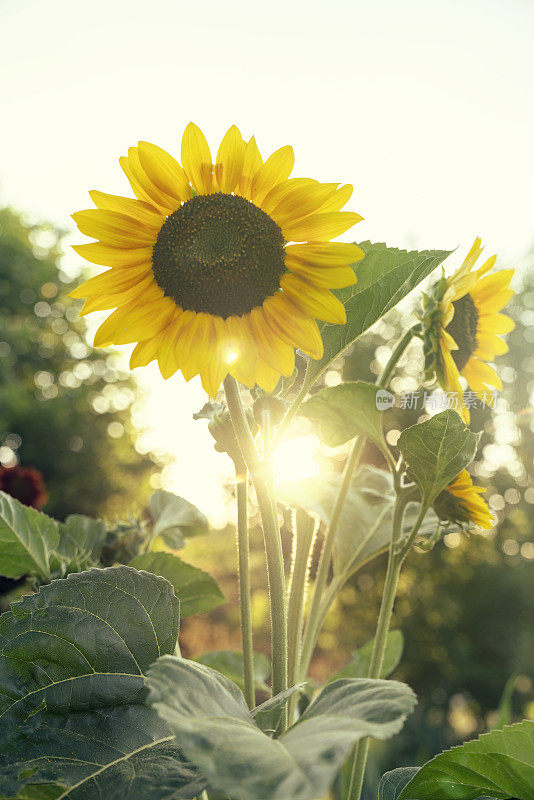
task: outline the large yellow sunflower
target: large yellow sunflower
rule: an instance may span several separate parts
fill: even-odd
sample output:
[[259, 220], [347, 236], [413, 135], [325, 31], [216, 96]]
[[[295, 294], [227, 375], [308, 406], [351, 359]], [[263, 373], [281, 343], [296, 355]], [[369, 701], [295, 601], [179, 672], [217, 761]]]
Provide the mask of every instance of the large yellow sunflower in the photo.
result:
[[246, 143], [235, 125], [227, 130], [214, 163], [204, 134], [191, 122], [183, 133], [180, 164], [162, 148], [141, 141], [119, 160], [137, 199], [90, 191], [95, 208], [72, 214], [81, 232], [99, 241], [74, 246], [85, 259], [111, 268], [78, 287], [70, 296], [87, 299], [80, 313], [116, 308], [97, 331], [94, 342], [96, 347], [137, 342], [129, 364], [133, 369], [157, 359], [162, 376], [167, 379], [179, 369], [187, 381], [199, 373], [205, 390], [213, 397], [228, 373], [249, 387], [256, 384], [271, 392], [281, 376], [293, 373], [295, 347], [316, 359], [322, 357], [322, 342], [316, 320], [342, 324], [346, 321], [344, 306], [330, 290], [354, 284], [357, 278], [350, 266], [364, 255], [356, 245], [330, 241], [362, 219], [359, 214], [340, 211], [352, 194], [352, 186], [291, 177], [294, 161], [292, 147], [281, 147], [264, 162], [253, 137]]
[[468, 472], [464, 469], [447, 488], [440, 493], [434, 503], [434, 508], [440, 519], [455, 522], [463, 526], [473, 525], [486, 529], [492, 528], [492, 516], [486, 503], [480, 495], [485, 492], [484, 487], [475, 486]]
[[487, 403], [491, 402], [492, 389], [502, 390], [502, 383], [496, 372], [487, 362], [508, 351], [508, 346], [500, 336], [513, 330], [515, 322], [499, 311], [511, 300], [514, 291], [508, 288], [514, 270], [499, 271], [488, 275], [497, 260], [495, 254], [489, 258], [476, 270], [475, 265], [482, 251], [481, 240], [477, 238], [462, 265], [453, 275], [447, 278], [443, 277], [434, 286], [430, 294], [424, 297], [424, 324], [425, 368], [428, 379], [435, 375], [445, 391], [455, 393], [464, 418], [469, 419], [468, 409], [464, 402], [460, 376], [464, 378], [470, 388]]

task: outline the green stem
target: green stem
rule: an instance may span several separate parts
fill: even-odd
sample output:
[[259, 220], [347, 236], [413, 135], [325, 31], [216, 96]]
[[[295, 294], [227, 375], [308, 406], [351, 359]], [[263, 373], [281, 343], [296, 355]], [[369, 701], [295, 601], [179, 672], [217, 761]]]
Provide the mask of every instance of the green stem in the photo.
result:
[[[387, 644], [387, 638], [391, 621], [399, 578], [403, 562], [413, 543], [427, 510], [426, 506], [422, 506], [411, 533], [406, 542], [401, 548], [398, 547], [402, 532], [402, 524], [406, 507], [413, 499], [411, 492], [399, 497], [395, 510], [386, 576], [368, 676], [372, 679], [380, 678]], [[354, 749], [350, 781], [347, 800], [360, 800], [364, 778], [369, 746], [369, 738], [359, 740]]]
[[[300, 666], [303, 618], [307, 592], [309, 571], [316, 530], [315, 520], [299, 508], [295, 513], [292, 564], [289, 588], [288, 609], [288, 643], [289, 647], [288, 662], [288, 685], [293, 686], [298, 680]], [[290, 722], [294, 708], [295, 694], [290, 701]]]
[[383, 388], [387, 388], [392, 374], [398, 362], [414, 336], [418, 335], [419, 326], [417, 325], [407, 330], [397, 343], [387, 363], [377, 381], [377, 385]]
[[321, 621], [320, 613], [322, 596], [327, 582], [336, 535], [346, 497], [351, 483], [354, 472], [359, 462], [365, 443], [365, 437], [358, 437], [354, 441], [347, 461], [345, 465], [342, 482], [336, 499], [329, 527], [325, 534], [323, 546], [320, 557], [314, 587], [310, 611], [304, 634], [300, 671], [300, 678], [305, 679], [317, 638]]
[[266, 554], [270, 597], [272, 688], [273, 696], [287, 688], [287, 627], [284, 565], [280, 533], [271, 476], [266, 473], [258, 455], [242, 404], [237, 383], [232, 377], [226, 376], [224, 383], [228, 407], [239, 446], [255, 487], [262, 523]]
[[239, 595], [243, 653], [244, 687], [244, 694], [247, 705], [252, 709], [255, 705], [255, 688], [251, 607], [250, 561], [249, 554], [248, 505], [248, 474], [245, 464], [243, 460], [236, 462], [237, 528], [238, 570]]
[[275, 447], [281, 443], [293, 419], [297, 413], [309, 390], [306, 379], [307, 369], [302, 385], [290, 407], [288, 409], [277, 430], [274, 442]]

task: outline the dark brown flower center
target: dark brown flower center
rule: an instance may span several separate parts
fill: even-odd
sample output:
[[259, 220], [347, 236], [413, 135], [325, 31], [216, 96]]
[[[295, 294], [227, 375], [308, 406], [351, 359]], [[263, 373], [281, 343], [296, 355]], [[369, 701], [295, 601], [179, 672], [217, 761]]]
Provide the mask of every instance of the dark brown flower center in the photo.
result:
[[166, 295], [171, 298], [182, 308], [222, 316], [243, 315], [272, 295], [280, 286], [280, 279], [286, 270], [284, 260], [285, 252], [282, 231], [269, 215], [243, 197], [220, 193], [194, 197], [169, 216], [160, 230], [153, 248], [152, 262], [155, 279]]
[[470, 294], [466, 294], [458, 300], [453, 302], [454, 312], [453, 318], [446, 330], [453, 338], [458, 346], [458, 350], [453, 350], [451, 354], [458, 370], [462, 370], [466, 365], [473, 354], [477, 347], [477, 339], [478, 313], [476, 306]]

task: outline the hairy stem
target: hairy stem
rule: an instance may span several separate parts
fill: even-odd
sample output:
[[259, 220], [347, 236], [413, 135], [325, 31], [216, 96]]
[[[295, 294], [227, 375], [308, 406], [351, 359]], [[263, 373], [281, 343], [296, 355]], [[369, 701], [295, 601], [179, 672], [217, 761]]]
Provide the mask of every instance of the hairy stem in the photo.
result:
[[226, 376], [224, 384], [228, 406], [234, 429], [241, 452], [251, 476], [255, 489], [262, 522], [266, 555], [269, 585], [271, 622], [271, 647], [272, 689], [273, 695], [285, 690], [287, 686], [287, 627], [284, 566], [280, 532], [272, 484], [272, 476], [267, 474], [259, 458], [242, 404], [237, 383], [232, 377]]
[[247, 705], [252, 709], [255, 705], [255, 689], [251, 608], [250, 562], [249, 553], [248, 506], [248, 473], [244, 461], [236, 462], [237, 528], [238, 574], [240, 610], [243, 653], [244, 687], [244, 694]]

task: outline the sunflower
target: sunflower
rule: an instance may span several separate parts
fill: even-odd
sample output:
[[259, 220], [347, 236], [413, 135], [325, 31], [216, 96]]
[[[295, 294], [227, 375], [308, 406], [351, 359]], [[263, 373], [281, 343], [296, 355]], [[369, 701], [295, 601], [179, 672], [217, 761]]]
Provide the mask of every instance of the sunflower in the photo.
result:
[[513, 330], [514, 322], [500, 311], [511, 299], [514, 291], [508, 288], [514, 270], [505, 270], [488, 274], [497, 260], [495, 254], [489, 258], [476, 270], [475, 265], [482, 251], [481, 240], [477, 238], [460, 268], [449, 278], [442, 277], [423, 300], [425, 363], [426, 378], [430, 379], [435, 376], [444, 390], [455, 394], [464, 417], [468, 421], [469, 413], [464, 402], [460, 376], [464, 378], [470, 388], [486, 403], [492, 399], [492, 389], [502, 390], [502, 382], [496, 372], [487, 362], [508, 351], [508, 346], [500, 336]]
[[464, 469], [447, 488], [440, 493], [434, 502], [434, 509], [440, 519], [458, 523], [462, 526], [474, 525], [489, 530], [492, 526], [492, 516], [486, 503], [480, 495], [485, 492], [484, 487], [474, 485], [468, 472]]
[[141, 141], [119, 160], [137, 199], [120, 197], [96, 191], [89, 192], [96, 208], [72, 214], [80, 232], [97, 240], [73, 247], [84, 259], [111, 268], [78, 287], [70, 296], [87, 299], [80, 314], [116, 308], [97, 331], [94, 346], [136, 343], [130, 362], [131, 368], [143, 366], [156, 359], [165, 380], [180, 369], [186, 381], [199, 374], [206, 392], [213, 397], [228, 373], [250, 388], [256, 384], [271, 393], [281, 377], [293, 374], [296, 347], [314, 359], [322, 358], [323, 346], [316, 320], [341, 324], [346, 321], [345, 308], [331, 290], [355, 284], [357, 278], [350, 266], [364, 256], [356, 245], [330, 241], [362, 219], [359, 214], [341, 211], [353, 192], [351, 186], [290, 177], [294, 162], [292, 147], [281, 147], [264, 162], [253, 137], [246, 143], [233, 125], [223, 138], [214, 163], [204, 134], [191, 122], [184, 131], [181, 148], [181, 166], [170, 154], [153, 144]]

